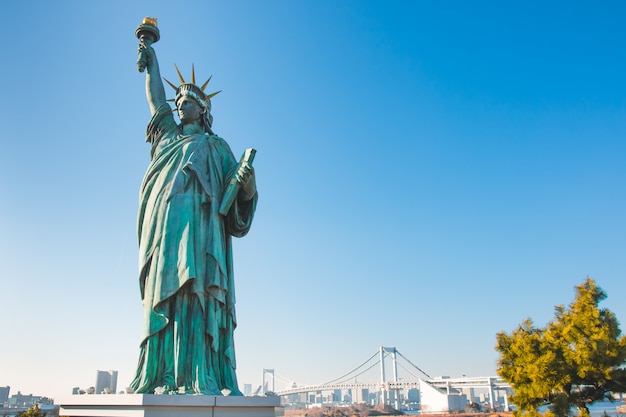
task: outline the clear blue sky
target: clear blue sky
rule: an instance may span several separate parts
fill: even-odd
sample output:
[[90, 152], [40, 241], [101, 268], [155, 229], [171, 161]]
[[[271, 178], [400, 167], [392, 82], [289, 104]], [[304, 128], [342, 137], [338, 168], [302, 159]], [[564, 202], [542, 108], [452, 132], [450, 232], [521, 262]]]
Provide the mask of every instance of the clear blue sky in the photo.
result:
[[137, 277], [137, 246], [135, 226], [139, 186], [150, 155], [143, 136], [149, 116], [143, 75], [137, 72], [135, 26], [146, 16], [158, 16], [162, 39], [155, 45], [164, 77], [176, 81], [175, 62], [187, 76], [193, 62], [199, 79], [213, 75], [210, 89], [224, 91], [213, 99], [214, 130], [240, 155], [247, 146], [257, 148], [256, 168], [260, 199], [251, 234], [234, 242], [239, 326], [236, 332], [239, 383], [261, 384], [262, 368], [274, 368], [278, 375], [301, 384], [321, 383], [336, 378], [367, 359], [380, 345], [393, 346], [430, 375], [496, 375], [495, 334], [512, 330], [528, 316], [541, 326], [553, 317], [554, 305], [571, 303], [574, 290], [589, 275], [610, 295], [602, 305], [626, 321], [626, 34], [624, 2], [313, 1], [205, 1], [3, 2], [0, 6], [1, 103], [0, 203], [0, 385], [31, 394], [57, 396], [95, 384], [96, 369], [118, 369], [120, 390], [131, 381], [137, 359], [142, 312]]

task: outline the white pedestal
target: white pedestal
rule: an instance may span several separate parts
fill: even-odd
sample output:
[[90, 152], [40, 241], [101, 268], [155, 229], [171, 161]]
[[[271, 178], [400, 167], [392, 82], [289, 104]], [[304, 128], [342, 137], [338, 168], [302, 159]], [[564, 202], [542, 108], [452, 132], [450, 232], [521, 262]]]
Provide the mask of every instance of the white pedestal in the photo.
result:
[[55, 399], [55, 404], [60, 405], [59, 416], [76, 417], [280, 417], [284, 415], [284, 410], [280, 403], [280, 397], [243, 397], [192, 395], [161, 395], [139, 394], [126, 394], [122, 395], [72, 395]]

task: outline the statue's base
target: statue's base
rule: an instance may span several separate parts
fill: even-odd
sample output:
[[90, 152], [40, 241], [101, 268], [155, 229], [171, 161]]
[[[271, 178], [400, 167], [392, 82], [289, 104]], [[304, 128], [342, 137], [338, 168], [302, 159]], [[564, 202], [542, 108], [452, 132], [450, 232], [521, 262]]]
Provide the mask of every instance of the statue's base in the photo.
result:
[[279, 417], [284, 415], [283, 408], [280, 403], [280, 397], [260, 397], [188, 395], [161, 395], [139, 394], [127, 394], [123, 395], [72, 395], [54, 400], [60, 407], [59, 416], [76, 417]]

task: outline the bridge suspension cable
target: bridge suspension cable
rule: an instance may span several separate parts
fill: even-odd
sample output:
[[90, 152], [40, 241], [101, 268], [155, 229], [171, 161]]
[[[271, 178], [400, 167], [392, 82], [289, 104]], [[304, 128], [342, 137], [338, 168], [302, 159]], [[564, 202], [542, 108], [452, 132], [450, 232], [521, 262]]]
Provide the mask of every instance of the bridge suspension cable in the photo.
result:
[[[414, 364], [407, 358], [398, 351], [396, 349], [396, 353], [398, 354], [404, 359], [411, 365], [416, 369], [423, 374], [428, 378], [433, 378]], [[402, 367], [414, 376], [416, 376], [417, 375], [413, 375], [408, 369], [404, 368], [405, 367], [401, 365]]]
[[398, 361], [396, 363], [403, 369], [408, 372], [411, 376], [417, 379], [420, 379], [420, 377], [414, 373], [408, 368]]
[[[364, 362], [349, 372], [335, 379], [325, 383], [322, 385], [326, 385], [334, 383], [337, 381], [341, 380], [350, 375], [357, 370], [365, 365], [371, 360], [379, 354], [376, 351], [373, 355]], [[370, 369], [378, 363], [380, 361], [376, 361], [373, 365], [369, 367], [364, 371], [357, 375], [355, 376], [357, 376]]]
[[370, 366], [359, 373], [354, 375], [350, 375], [350, 377], [345, 379], [338, 382], [337, 383], [337, 384], [341, 384], [349, 380], [350, 379], [355, 378], [361, 375], [380, 363], [380, 360], [379, 360], [370, 365]]
[[279, 374], [275, 372], [274, 374], [275, 378], [281, 381], [287, 388], [291, 388], [291, 386], [294, 382], [294, 380], [287, 377], [283, 375]]

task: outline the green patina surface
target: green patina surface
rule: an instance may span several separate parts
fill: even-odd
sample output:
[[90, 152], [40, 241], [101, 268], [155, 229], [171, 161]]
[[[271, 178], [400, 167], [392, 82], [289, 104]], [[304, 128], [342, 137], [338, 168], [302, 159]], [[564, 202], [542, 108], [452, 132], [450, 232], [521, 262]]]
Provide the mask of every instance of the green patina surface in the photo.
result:
[[[151, 160], [141, 186], [138, 222], [140, 286], [144, 312], [143, 332], [137, 371], [130, 388], [136, 393], [168, 393], [220, 395], [224, 392], [234, 395], [241, 395], [237, 385], [233, 332], [236, 326], [231, 236], [244, 237], [251, 225], [257, 200], [254, 172], [248, 164], [238, 164], [228, 144], [211, 131], [210, 97], [204, 94], [202, 89], [181, 79], [182, 84], [177, 89], [175, 102], [181, 123], [177, 123], [166, 100], [154, 48], [137, 34], [140, 39], [139, 55], [140, 71], [145, 69], [147, 81], [147, 95], [152, 114], [147, 130], [147, 140], [151, 145]], [[236, 198], [226, 215], [219, 214], [220, 204], [229, 182], [234, 177], [241, 185]]]

